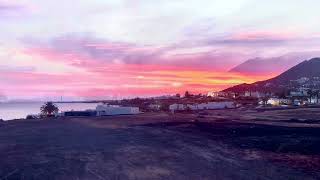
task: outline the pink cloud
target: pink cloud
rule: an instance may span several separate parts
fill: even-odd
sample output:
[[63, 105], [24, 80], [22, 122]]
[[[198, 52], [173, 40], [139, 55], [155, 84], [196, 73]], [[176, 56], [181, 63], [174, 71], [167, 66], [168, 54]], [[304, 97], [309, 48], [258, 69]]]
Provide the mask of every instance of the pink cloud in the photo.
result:
[[[179, 68], [165, 66], [147, 65], [125, 65], [119, 66], [115, 65], [98, 71], [89, 68], [87, 73], [52, 74], [39, 73], [35, 72], [4, 72], [0, 73], [1, 77], [6, 77], [7, 80], [0, 83], [5, 93], [12, 96], [27, 96], [41, 94], [48, 96], [69, 96], [96, 97], [100, 95], [104, 97], [117, 95], [126, 96], [136, 96], [159, 95], [168, 93], [172, 94], [178, 92], [189, 90], [196, 93], [202, 93], [208, 91], [221, 89], [239, 82], [251, 82], [257, 79], [236, 75], [228, 75], [230, 82], [223, 83], [225, 74], [226, 73], [200, 70], [195, 69]], [[208, 78], [208, 76], [217, 78]]]
[[257, 31], [239, 32], [226, 34], [219, 37], [213, 38], [209, 37], [205, 40], [206, 44], [213, 45], [219, 45], [219, 46], [223, 45], [229, 47], [233, 47], [250, 48], [259, 49], [267, 47], [279, 47], [283, 46], [290, 47], [287, 43], [298, 41], [303, 41], [303, 39], [302, 32], [294, 31], [276, 30], [270, 31], [272, 30], [268, 31]]
[[267, 76], [255, 76], [248, 74], [225, 73], [224, 70], [231, 66], [233, 61], [237, 61], [240, 55], [235, 53], [207, 52], [188, 53], [186, 50], [173, 53], [172, 52], [176, 47], [169, 47], [138, 46], [133, 44], [109, 42], [104, 40], [91, 38], [76, 38], [65, 37], [59, 38], [48, 44], [44, 44], [30, 43], [33, 45], [25, 48], [21, 53], [27, 56], [53, 63], [75, 67], [82, 70], [80, 71], [51, 74], [43, 72], [2, 72], [1, 76], [6, 77], [7, 81], [0, 81], [0, 85], [5, 87], [4, 92], [12, 96], [21, 96], [43, 94], [47, 96], [74, 96], [89, 97], [94, 98], [100, 96], [104, 97], [111, 96], [142, 96], [181, 93], [186, 90], [196, 93], [203, 93], [214, 90], [220, 90], [235, 84], [265, 79]]
[[[71, 64], [79, 63], [79, 65], [85, 65], [98, 63], [99, 64], [138, 64], [153, 65], [176, 66], [182, 66], [203, 69], [205, 68], [228, 69], [236, 63], [248, 57], [243, 54], [235, 52], [226, 52], [213, 50], [209, 50], [202, 52], [194, 52], [192, 53], [187, 49], [180, 45], [159, 46], [145, 45], [138, 45], [130, 43], [114, 42], [93, 37], [72, 35], [66, 35], [54, 39], [48, 43], [42, 43], [35, 40], [29, 41], [27, 45], [33, 45], [27, 49], [32, 53], [44, 56], [61, 56], [56, 58], [63, 59]], [[180, 50], [182, 48], [185, 53], [173, 53], [177, 50]]]
[[231, 35], [230, 39], [237, 40], [244, 40], [253, 41], [264, 40], [268, 40], [281, 41], [294, 39], [299, 36], [298, 35], [298, 34], [294, 32], [285, 32], [273, 31], [275, 32], [267, 31], [257, 31], [255, 32], [242, 32]]

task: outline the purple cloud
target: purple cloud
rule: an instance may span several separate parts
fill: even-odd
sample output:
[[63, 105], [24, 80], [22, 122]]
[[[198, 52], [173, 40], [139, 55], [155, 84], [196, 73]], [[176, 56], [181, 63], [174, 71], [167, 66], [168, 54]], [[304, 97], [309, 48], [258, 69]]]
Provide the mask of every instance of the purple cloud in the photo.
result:
[[144, 46], [140, 46], [131, 43], [117, 42], [85, 35], [64, 35], [52, 39], [47, 42], [40, 42], [36, 40], [28, 40], [27, 43], [29, 44], [31, 43], [33, 47], [45, 47], [59, 53], [74, 55], [79, 55], [84, 58], [111, 63], [119, 63], [132, 64], [149, 63], [143, 60], [148, 59], [151, 61], [153, 61], [163, 53], [164, 48], [151, 46], [148, 45]]
[[3, 65], [1, 66], [0, 64], [0, 72], [34, 72], [35, 70], [35, 68], [30, 66], [15, 66], [17, 67], [9, 66], [11, 67], [7, 66], [3, 66]]
[[45, 48], [56, 53], [72, 57], [92, 60], [95, 61], [113, 64], [153, 64], [160, 65], [185, 66], [190, 66], [194, 68], [206, 68], [215, 67], [215, 69], [223, 69], [234, 65], [234, 63], [247, 57], [241, 53], [231, 52], [227, 52], [211, 50], [206, 50], [202, 52], [191, 52], [192, 48], [196, 47], [196, 45], [192, 46], [183, 43], [172, 45], [163, 46], [141, 45], [130, 43], [110, 41], [110, 40], [99, 38], [89, 35], [84, 34], [80, 35], [72, 35], [65, 35], [54, 38], [48, 41], [30, 40], [24, 39], [25, 44], [31, 45], [31, 48]]
[[14, 17], [21, 16], [27, 13], [28, 9], [26, 6], [20, 4], [8, 3], [0, 2], [0, 17]]

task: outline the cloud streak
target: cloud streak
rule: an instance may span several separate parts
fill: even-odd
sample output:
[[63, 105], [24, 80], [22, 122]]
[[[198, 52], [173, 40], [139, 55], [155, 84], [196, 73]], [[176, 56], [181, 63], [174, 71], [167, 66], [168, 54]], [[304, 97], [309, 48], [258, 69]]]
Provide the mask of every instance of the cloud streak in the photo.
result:
[[[236, 52], [225, 52], [211, 47], [207, 48], [202, 45], [193, 44], [191, 45], [177, 44], [164, 46], [148, 45], [142, 45], [131, 43], [117, 42], [84, 34], [80, 35], [69, 34], [47, 40], [35, 39], [24, 39], [25, 46], [20, 53], [24, 57], [29, 57], [33, 59], [37, 59], [41, 62], [46, 62], [56, 64], [60, 64], [60, 67], [71, 67], [67, 71], [57, 71], [52, 74], [41, 71], [34, 67], [31, 72], [26, 72], [22, 69], [18, 69], [14, 72], [3, 72], [9, 81], [2, 80], [2, 85], [8, 85], [4, 92], [16, 92], [12, 89], [23, 89], [23, 92], [34, 95], [41, 92], [50, 96], [61, 96], [61, 95], [78, 97], [78, 96], [90, 98], [118, 96], [124, 96], [128, 97], [160, 95], [166, 93], [172, 94], [178, 92], [189, 90], [196, 93], [203, 93], [207, 91], [218, 90], [234, 85], [242, 83], [248, 83], [272, 77], [275, 74], [270, 74], [230, 73], [226, 74], [225, 71], [232, 67], [241, 58], [245, 59], [247, 55]], [[239, 34], [232, 37], [235, 41], [243, 41], [251, 45], [253, 41], [264, 40], [269, 37], [283, 39], [290, 39], [290, 37], [282, 38], [282, 36], [266, 36], [263, 34]], [[30, 83], [35, 86], [29, 86]]]
[[[0, 71], [0, 83], [3, 92], [11, 96], [19, 97], [43, 95], [56, 97], [59, 96], [65, 96], [95, 98], [99, 95], [103, 97], [121, 96], [123, 97], [146, 96], [159, 95], [167, 93], [173, 94], [187, 90], [197, 93], [224, 88], [234, 84], [246, 82], [252, 82], [263, 77], [256, 77], [244, 76], [237, 74], [229, 74], [227, 75], [223, 72], [208, 70], [195, 67], [178, 66], [165, 64], [120, 64], [107, 62], [103, 62], [90, 58], [78, 58], [67, 56], [64, 54], [37, 50], [31, 52], [25, 50], [19, 53], [25, 58], [30, 57], [44, 61], [59, 63], [79, 69], [78, 71], [65, 71], [50, 73], [34, 68], [30, 69], [18, 68], [4, 71]], [[75, 63], [76, 60], [80, 62]]]
[[[45, 43], [38, 40], [25, 40], [27, 44], [32, 46], [27, 48], [27, 51], [36, 55], [49, 56], [61, 56], [57, 59], [63, 59], [63, 61], [67, 61], [72, 64], [86, 65], [83, 63], [91, 64], [102, 63], [110, 64], [147, 65], [163, 65], [189, 67], [203, 69], [214, 67], [217, 70], [227, 69], [239, 60], [246, 58], [246, 55], [236, 52], [224, 52], [209, 48], [199, 52], [194, 51], [195, 47], [186, 47], [181, 44], [176, 44], [164, 46], [146, 45], [140, 45], [131, 43], [115, 42], [101, 38], [84, 35], [77, 36], [73, 35], [65, 35], [53, 39]], [[53, 57], [48, 57], [49, 59], [53, 59]]]
[[0, 0], [0, 18], [6, 18], [17, 17], [21, 17], [26, 14], [29, 10], [30, 9], [26, 6], [21, 4], [9, 2], [1, 2]]
[[310, 0], [300, 1], [285, 0], [281, 1], [271, 0], [262, 2], [257, 0], [213, 0], [158, 1], [140, 0], [136, 2], [112, 0], [105, 1], [97, 0], [79, 0], [75, 3], [70, 1], [59, 2], [52, 0], [32, 0], [6, 1], [0, 0], [0, 23], [1, 27], [0, 40], [0, 83], [1, 91], [10, 97], [23, 96], [58, 96], [62, 95], [87, 97], [106, 96], [114, 96], [158, 95], [188, 90], [196, 92], [219, 90], [238, 83], [251, 82], [268, 78], [270, 74], [265, 73], [257, 75], [251, 72], [231, 73], [226, 75], [226, 71], [247, 60], [262, 56], [270, 61], [270, 57], [278, 57], [289, 52], [319, 51], [320, 44], [319, 35], [320, 27], [318, 21], [317, 9], [319, 2]]

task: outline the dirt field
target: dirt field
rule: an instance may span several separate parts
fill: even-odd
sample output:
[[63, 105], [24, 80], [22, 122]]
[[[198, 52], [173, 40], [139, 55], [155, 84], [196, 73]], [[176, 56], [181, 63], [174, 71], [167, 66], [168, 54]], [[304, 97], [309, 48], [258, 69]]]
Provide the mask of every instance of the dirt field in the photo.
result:
[[185, 114], [170, 115], [162, 113], [151, 113], [133, 116], [85, 118], [68, 118], [41, 120], [29, 120], [13, 121], [0, 123], [0, 179], [68, 179], [158, 179], [187, 180], [210, 179], [225, 180], [257, 179], [261, 180], [268, 179], [286, 180], [320, 179], [320, 127], [318, 122], [320, 109], [297, 109], [259, 112], [250, 110], [232, 110], [210, 111], [204, 116]]

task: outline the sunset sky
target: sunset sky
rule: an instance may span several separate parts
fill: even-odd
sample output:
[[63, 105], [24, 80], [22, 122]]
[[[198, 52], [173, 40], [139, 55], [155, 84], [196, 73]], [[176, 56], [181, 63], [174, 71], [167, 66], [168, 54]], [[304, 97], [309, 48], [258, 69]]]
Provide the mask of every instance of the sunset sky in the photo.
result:
[[256, 0], [158, 0], [81, 0], [73, 1], [51, 0], [0, 0], [0, 100], [21, 99], [53, 99], [62, 96], [67, 99], [85, 99], [116, 98], [142, 96], [154, 96], [166, 94], [181, 93], [187, 90], [196, 93], [220, 90], [233, 85], [265, 79], [273, 76], [281, 72], [271, 72], [267, 74], [235, 73], [226, 72], [231, 68], [249, 59], [257, 57], [274, 57], [293, 52], [312, 51], [320, 50], [319, 0], [270, 0], [266, 1]]

